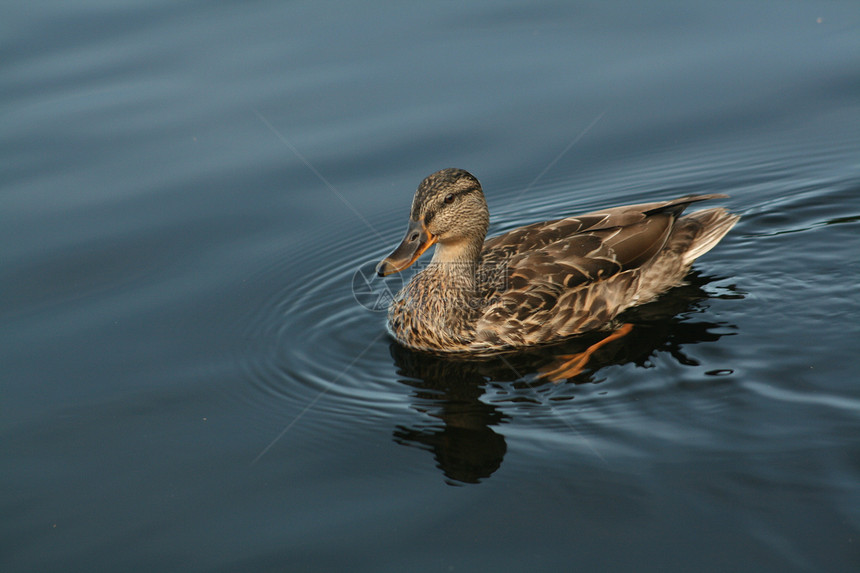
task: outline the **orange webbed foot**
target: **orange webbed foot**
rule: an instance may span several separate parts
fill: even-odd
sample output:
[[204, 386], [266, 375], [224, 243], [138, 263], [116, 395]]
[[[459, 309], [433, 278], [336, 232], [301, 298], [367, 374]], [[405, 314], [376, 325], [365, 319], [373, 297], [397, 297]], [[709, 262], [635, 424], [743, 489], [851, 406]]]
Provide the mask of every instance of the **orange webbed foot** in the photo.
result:
[[625, 323], [614, 332], [605, 338], [588, 347], [586, 350], [580, 353], [565, 355], [560, 355], [556, 358], [561, 359], [561, 363], [557, 366], [540, 370], [539, 378], [549, 380], [556, 383], [562, 380], [573, 378], [582, 372], [593, 354], [603, 346], [628, 334], [632, 331], [633, 325], [629, 323]]

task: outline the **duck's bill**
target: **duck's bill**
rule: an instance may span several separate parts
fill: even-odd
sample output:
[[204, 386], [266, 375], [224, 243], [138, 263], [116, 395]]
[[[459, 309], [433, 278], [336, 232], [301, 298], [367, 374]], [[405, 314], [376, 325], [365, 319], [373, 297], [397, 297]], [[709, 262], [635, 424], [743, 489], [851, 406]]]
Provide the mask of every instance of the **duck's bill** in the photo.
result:
[[410, 221], [405, 237], [397, 248], [377, 265], [376, 271], [379, 276], [385, 276], [402, 271], [410, 266], [431, 246], [436, 242], [437, 238], [428, 232], [421, 222]]

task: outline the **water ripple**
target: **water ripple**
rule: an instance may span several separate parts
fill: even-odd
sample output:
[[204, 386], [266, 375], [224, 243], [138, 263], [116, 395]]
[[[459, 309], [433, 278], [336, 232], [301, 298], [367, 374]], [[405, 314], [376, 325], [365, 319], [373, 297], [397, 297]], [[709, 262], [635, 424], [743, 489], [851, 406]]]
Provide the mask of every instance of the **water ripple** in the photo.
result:
[[[498, 454], [498, 433], [492, 429], [514, 416], [550, 432], [588, 434], [606, 431], [602, 424], [592, 425], [581, 409], [608, 403], [625, 404], [624, 409], [639, 400], [597, 374], [608, 367], [652, 368], [659, 356], [700, 371], [701, 381], [731, 380], [730, 369], [714, 365], [705, 369], [684, 347], [717, 339], [735, 331], [730, 324], [703, 320], [704, 302], [710, 298], [740, 298], [744, 294], [717, 278], [692, 273], [687, 285], [677, 288], [655, 302], [628, 312], [625, 319], [636, 324], [637, 335], [596, 355], [588, 369], [569, 384], [552, 384], [536, 377], [540, 368], [556, 363], [560, 354], [578, 353], [601, 336], [593, 335], [529, 352], [477, 360], [415, 353], [392, 342], [384, 330], [384, 312], [370, 312], [356, 297], [352, 287], [356, 269], [381, 258], [398, 240], [404, 213], [393, 212], [373, 225], [391, 239], [391, 243], [366, 252], [359, 249], [373, 243], [370, 230], [360, 228], [346, 241], [346, 233], [329, 232], [305, 240], [313, 248], [293, 248], [256, 279], [275, 286], [261, 307], [244, 325], [248, 346], [238, 360], [250, 384], [240, 397], [262, 413], [263, 423], [291, 431], [299, 419], [308, 424], [308, 410], [329, 427], [351, 428], [387, 417], [409, 422], [391, 423], [397, 443], [431, 450], [446, 460], [445, 445], [464, 438], [463, 428], [470, 428], [472, 448], [489, 452], [479, 467], [448, 467], [447, 474], [456, 481], [474, 481], [487, 474]], [[541, 194], [524, 198], [517, 216], [501, 217], [500, 227], [518, 226], [539, 219], [532, 213], [544, 211], [564, 212], [567, 195], [557, 194], [551, 201]], [[332, 254], [322, 263], [313, 255], [320, 251]], [[707, 373], [719, 370], [725, 374], [719, 378]]]
[[768, 399], [814, 406], [819, 406], [847, 412], [856, 415], [860, 415], [860, 400], [848, 397], [821, 393], [804, 393], [773, 385], [750, 381], [743, 383], [744, 387]]

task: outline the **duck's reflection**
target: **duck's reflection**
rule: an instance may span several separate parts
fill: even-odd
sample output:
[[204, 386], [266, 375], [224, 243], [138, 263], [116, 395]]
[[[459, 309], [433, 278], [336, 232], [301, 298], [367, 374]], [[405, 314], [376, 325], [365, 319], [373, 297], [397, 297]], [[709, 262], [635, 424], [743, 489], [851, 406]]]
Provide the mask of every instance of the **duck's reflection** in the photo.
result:
[[[550, 382], [539, 378], [539, 372], [558, 360], [558, 356], [581, 352], [602, 335], [584, 336], [559, 344], [530, 351], [481, 359], [442, 356], [412, 351], [392, 342], [390, 349], [402, 383], [412, 388], [413, 408], [423, 415], [423, 420], [409, 427], [399, 426], [394, 430], [394, 440], [398, 443], [431, 451], [449, 483], [476, 483], [492, 475], [500, 466], [506, 452], [505, 438], [493, 429], [507, 420], [511, 414], [481, 400], [487, 384], [494, 382], [514, 382], [515, 386], [537, 387]], [[697, 366], [698, 362], [682, 352], [685, 345], [715, 341], [736, 328], [730, 325], [693, 319], [693, 315], [703, 307], [702, 302], [711, 297], [703, 288], [712, 278], [693, 273], [688, 278], [688, 284], [674, 289], [656, 301], [624, 313], [623, 320], [634, 325], [632, 333], [602, 348], [592, 356], [584, 371], [567, 382], [577, 384], [593, 382], [595, 373], [605, 366], [633, 363], [641, 367], [649, 366], [652, 357], [661, 352], [666, 352], [682, 365]], [[730, 287], [725, 287], [719, 298], [742, 298], [743, 294]]]
[[475, 483], [489, 476], [499, 468], [506, 451], [506, 444], [503, 436], [491, 429], [505, 421], [505, 415], [496, 407], [481, 401], [486, 381], [477, 365], [464, 362], [451, 363], [432, 356], [412, 352], [396, 344], [392, 344], [391, 351], [402, 375], [410, 377], [400, 380], [414, 389], [412, 406], [418, 411], [435, 420], [409, 427], [398, 426], [394, 432], [394, 440], [401, 444], [421, 447], [433, 452], [439, 467], [452, 482]]

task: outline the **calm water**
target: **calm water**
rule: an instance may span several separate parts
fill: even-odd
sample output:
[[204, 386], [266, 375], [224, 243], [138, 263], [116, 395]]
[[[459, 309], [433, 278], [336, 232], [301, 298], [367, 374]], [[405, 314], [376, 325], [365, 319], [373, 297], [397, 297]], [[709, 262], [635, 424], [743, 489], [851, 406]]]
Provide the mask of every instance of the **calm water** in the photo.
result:
[[[1, 571], [857, 571], [860, 562], [860, 2], [464, 2], [418, 7], [400, 3], [236, 2], [93, 2], [8, 2], [0, 9], [3, 55], [0, 71], [0, 237]], [[605, 349], [583, 375], [562, 384], [543, 383], [535, 374], [551, 357], [539, 353], [512, 357], [510, 363], [447, 361], [405, 351], [386, 337], [383, 314], [366, 309], [375, 293], [352, 293], [356, 274], [399, 242], [414, 189], [426, 174], [446, 166], [464, 167], [482, 179], [493, 216], [491, 233], [602, 206], [714, 191], [732, 195], [721, 203], [744, 217], [721, 244], [697, 263], [687, 285], [630, 314], [635, 334]]]

